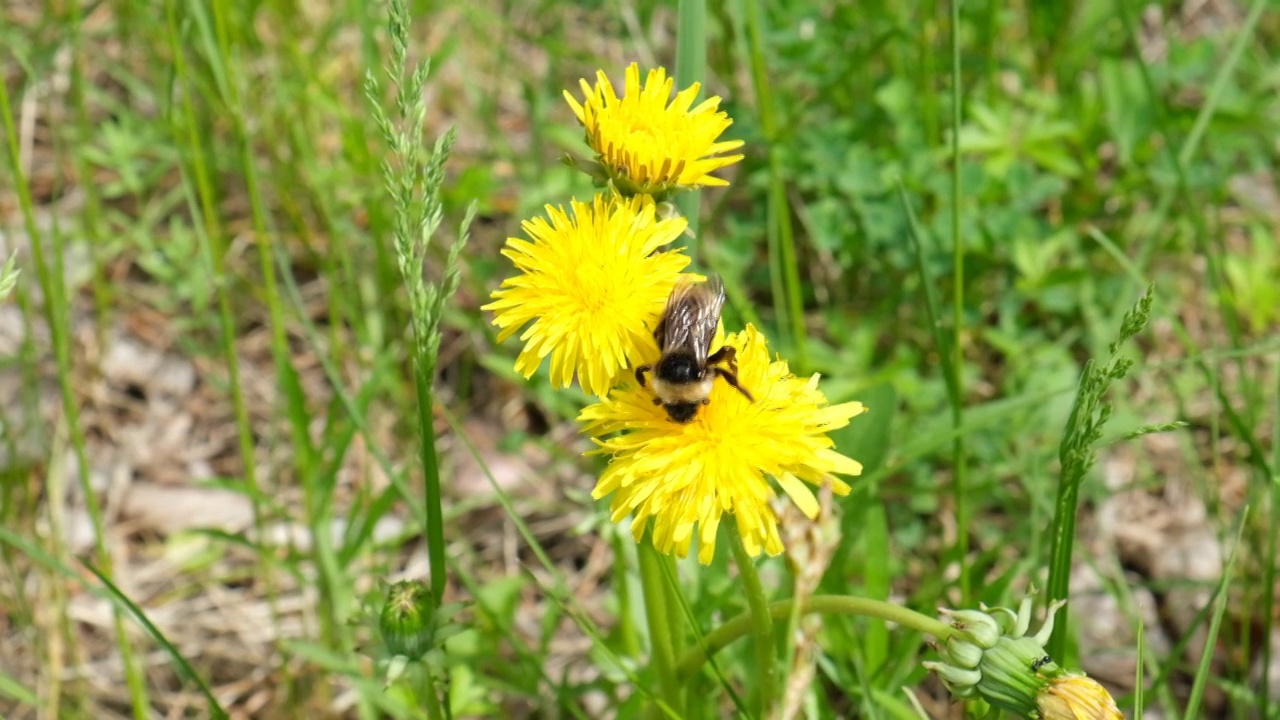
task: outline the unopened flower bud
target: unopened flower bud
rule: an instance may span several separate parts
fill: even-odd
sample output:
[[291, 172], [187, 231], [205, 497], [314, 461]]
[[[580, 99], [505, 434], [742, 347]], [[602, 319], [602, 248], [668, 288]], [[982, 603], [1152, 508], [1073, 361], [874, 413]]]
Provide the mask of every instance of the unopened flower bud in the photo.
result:
[[380, 615], [379, 630], [385, 644], [392, 656], [403, 656], [410, 660], [417, 660], [431, 648], [434, 631], [434, 612], [431, 593], [427, 586], [418, 581], [400, 581], [391, 586]]
[[1046, 652], [1044, 647], [1052, 631], [1054, 614], [1063, 605], [1061, 601], [1051, 604], [1045, 624], [1035, 635], [1028, 635], [1031, 618], [1031, 602], [1027, 597], [1016, 612], [1008, 608], [983, 608], [979, 610], [941, 610], [942, 619], [954, 630], [940, 650], [941, 662], [926, 662], [923, 666], [935, 672], [952, 693], [958, 697], [980, 696], [992, 705], [1027, 718], [1043, 720], [1124, 720], [1109, 694], [1097, 683], [1080, 674], [1067, 674]]

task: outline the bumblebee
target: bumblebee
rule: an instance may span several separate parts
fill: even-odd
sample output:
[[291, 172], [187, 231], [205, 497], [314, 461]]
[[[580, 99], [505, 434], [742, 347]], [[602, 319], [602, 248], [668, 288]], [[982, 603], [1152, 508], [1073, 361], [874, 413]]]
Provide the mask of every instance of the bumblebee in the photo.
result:
[[753, 402], [751, 393], [740, 385], [737, 376], [736, 349], [730, 346], [723, 346], [713, 353], [710, 348], [720, 319], [725, 297], [723, 285], [719, 278], [713, 277], [704, 282], [682, 282], [673, 289], [654, 334], [662, 355], [656, 365], [643, 365], [636, 368], [635, 375], [641, 387], [646, 386], [645, 373], [653, 371], [654, 405], [663, 405], [670, 419], [678, 423], [691, 423], [700, 405], [708, 405], [715, 378], [719, 376]]

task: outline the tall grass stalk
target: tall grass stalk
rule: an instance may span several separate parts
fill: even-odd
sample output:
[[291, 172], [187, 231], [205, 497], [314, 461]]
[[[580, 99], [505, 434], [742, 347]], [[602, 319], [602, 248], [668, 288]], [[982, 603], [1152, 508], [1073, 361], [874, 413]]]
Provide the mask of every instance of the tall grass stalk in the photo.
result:
[[[678, 21], [675, 71], [676, 87], [681, 88], [687, 87], [694, 82], [704, 83], [706, 71], [706, 0], [680, 0], [678, 6]], [[699, 255], [700, 239], [698, 235], [701, 205], [701, 192], [696, 190], [679, 194], [674, 201], [688, 223], [687, 228], [691, 236], [687, 240], [688, 255], [697, 262]]]
[[[1096, 459], [1096, 445], [1111, 414], [1111, 406], [1105, 397], [1114, 380], [1124, 379], [1133, 362], [1119, 354], [1121, 346], [1144, 328], [1149, 319], [1154, 289], [1149, 285], [1143, 296], [1125, 315], [1121, 323], [1118, 339], [1110, 345], [1109, 357], [1103, 365], [1090, 358], [1085, 365], [1059, 447], [1060, 474], [1053, 522], [1050, 529], [1051, 538], [1049, 576], [1046, 595], [1050, 600], [1068, 598], [1080, 486]], [[1061, 662], [1065, 657], [1068, 618], [1064, 614], [1055, 626], [1046, 648], [1049, 654]]]
[[81, 3], [71, 3], [68, 7], [68, 25], [72, 33], [69, 95], [74, 113], [78, 151], [72, 153], [78, 187], [84, 192], [84, 209], [81, 223], [90, 252], [93, 266], [92, 287], [98, 321], [97, 328], [100, 343], [107, 321], [112, 299], [111, 288], [105, 276], [105, 245], [103, 234], [101, 191], [99, 184], [93, 181], [91, 168], [84, 148], [90, 145], [91, 125], [85, 100], [83, 24]]
[[17, 265], [17, 254], [15, 250], [0, 268], [0, 300], [5, 299], [15, 288], [21, 272]]
[[128, 613], [148, 634], [161, 648], [172, 664], [176, 674], [184, 680], [194, 685], [205, 699], [210, 716], [216, 720], [224, 720], [229, 717], [207, 684], [199, 674], [188, 662], [182, 654], [150, 620], [144, 611], [134, 603], [99, 569], [89, 564], [88, 570], [97, 578], [116, 607]]
[[376, 125], [391, 153], [382, 164], [383, 179], [394, 206], [393, 243], [401, 278], [409, 297], [413, 343], [411, 352], [416, 390], [419, 438], [419, 455], [424, 481], [424, 513], [420, 518], [428, 551], [432, 595], [438, 608], [446, 586], [445, 546], [441, 490], [434, 424], [434, 377], [440, 344], [440, 326], [445, 303], [455, 292], [459, 283], [460, 257], [476, 207], [472, 203], [448, 252], [442, 276], [438, 282], [428, 282], [424, 275], [427, 250], [443, 219], [441, 194], [444, 178], [444, 166], [454, 144], [455, 132], [449, 128], [428, 152], [423, 132], [426, 107], [424, 93], [429, 73], [429, 62], [422, 62], [409, 69], [408, 54], [410, 18], [404, 0], [393, 0], [388, 7], [392, 58], [386, 69], [387, 77], [397, 90], [394, 103], [395, 117], [390, 117], [382, 107], [381, 84], [372, 71], [366, 72], [365, 89]]
[[[1200, 708], [1205, 690], [1210, 679], [1213, 674], [1211, 666], [1215, 656], [1214, 650], [1228, 604], [1230, 587], [1234, 571], [1235, 561], [1249, 513], [1249, 507], [1245, 506], [1241, 514], [1237, 531], [1226, 565], [1215, 592], [1215, 599], [1213, 603], [1213, 614], [1204, 643], [1204, 649], [1197, 667], [1184, 715], [1184, 720], [1195, 720], [1201, 716]], [[1270, 637], [1264, 639], [1264, 643], [1269, 643]], [[1267, 684], [1265, 675], [1263, 685]]]
[[950, 29], [951, 49], [951, 179], [950, 226], [953, 256], [953, 331], [950, 394], [952, 420], [956, 433], [953, 443], [953, 498], [956, 516], [957, 550], [962, 605], [968, 605], [971, 595], [970, 569], [968, 564], [970, 513], [967, 484], [967, 456], [964, 435], [961, 431], [964, 419], [963, 364], [963, 341], [965, 296], [964, 243], [961, 236], [960, 203], [962, 196], [959, 140], [962, 117], [962, 85], [960, 43], [960, 14], [961, 0], [952, 0]]
[[[454, 294], [460, 281], [460, 254], [467, 241], [469, 227], [476, 210], [472, 202], [448, 251], [441, 279], [430, 283], [425, 276], [428, 247], [443, 221], [441, 193], [444, 181], [444, 167], [452, 149], [456, 133], [450, 127], [428, 151], [423, 128], [426, 111], [425, 91], [430, 62], [417, 63], [410, 72], [408, 61], [410, 17], [404, 0], [392, 0], [387, 8], [392, 60], [386, 68], [387, 78], [396, 88], [393, 118], [382, 107], [381, 84], [371, 69], [365, 73], [365, 90], [376, 125], [390, 151], [381, 166], [383, 179], [394, 208], [393, 245], [401, 280], [408, 294], [413, 342], [411, 352], [417, 405], [418, 447], [423, 480], [424, 506], [419, 518], [427, 547], [432, 605], [438, 609], [443, 601], [447, 575], [441, 488], [434, 422], [434, 378], [441, 340], [440, 328], [445, 304]], [[416, 663], [420, 670], [413, 684], [417, 693], [430, 695], [420, 700], [431, 718], [448, 717], [449, 687], [438, 688], [427, 663]]]
[[[224, 80], [219, 85], [237, 146], [240, 172], [250, 206], [254, 243], [257, 250], [261, 287], [268, 315], [267, 324], [277, 383], [290, 429], [292, 469], [307, 497], [306, 508], [318, 507], [314, 496], [318, 458], [310, 436], [310, 412], [292, 358], [271, 247], [277, 242], [268, 223], [261, 185], [255, 159], [254, 138], [245, 115], [246, 100], [242, 93], [245, 83], [241, 75], [242, 64], [237, 55], [237, 48], [242, 46], [241, 39], [231, 37], [234, 9], [224, 0], [217, 0], [208, 6], [212, 16], [214, 34], [206, 39], [206, 54], [214, 72]], [[331, 563], [319, 562], [320, 624], [322, 638], [328, 645], [336, 645], [341, 628], [335, 617], [336, 604], [331, 594], [332, 589], [342, 584], [328, 574]], [[326, 524], [309, 515], [308, 520], [317, 554], [323, 558], [332, 544]], [[267, 585], [272, 586], [271, 574], [267, 574]]]
[[[14, 122], [7, 84], [0, 82], [0, 117], [3, 121], [11, 175], [16, 190], [38, 283], [44, 300], [42, 308], [52, 342], [65, 421], [76, 459], [78, 479], [93, 530], [95, 559], [105, 576], [112, 577], [111, 556], [106, 546], [106, 537], [100, 503], [90, 480], [90, 469], [83, 428], [80, 421], [79, 400], [72, 384], [73, 369], [70, 358], [70, 315], [64, 281], [62, 233], [55, 227], [51, 235], [52, 258], [46, 258], [43, 236], [36, 221], [30, 188], [21, 161], [18, 130]], [[135, 718], [142, 720], [149, 717], [150, 705], [143, 675], [126, 632], [122, 614], [113, 608], [112, 622], [116, 645], [123, 665], [131, 709]]]
[[[254, 529], [258, 537], [264, 537], [265, 518], [264, 501], [256, 460], [256, 442], [245, 396], [236, 343], [238, 326], [231, 300], [235, 278], [227, 272], [225, 262], [227, 251], [210, 160], [206, 153], [195, 101], [202, 83], [187, 62], [176, 0], [169, 0], [166, 4], [167, 35], [174, 65], [175, 96], [182, 98], [180, 104], [168, 113], [175, 144], [189, 151], [181, 167], [190, 212], [198, 221], [194, 228], [202, 255], [201, 261], [210, 269], [216, 299], [222, 357], [226, 365], [227, 380], [236, 428], [239, 455], [244, 476], [244, 488], [252, 505]], [[269, 602], [274, 602], [267, 559], [260, 556], [261, 577], [267, 578]]]
[[779, 325], [790, 340], [796, 373], [803, 374], [810, 370], [799, 270], [790, 206], [787, 196], [778, 128], [767, 69], [762, 2], [758, 0], [744, 0], [752, 81], [758, 107], [759, 120], [768, 154], [769, 178], [767, 224], [769, 243], [769, 260], [775, 308]]
[[[531, 575], [548, 598], [559, 606], [565, 613], [592, 642], [593, 649], [609, 662], [610, 666], [628, 680], [636, 691], [653, 701], [657, 710], [665, 717], [677, 718], [681, 717], [671, 705], [644, 685], [631, 668], [632, 663], [624, 662], [604, 640], [600, 631], [584, 608], [579, 605], [567, 584], [563, 573], [553, 562], [525, 520], [515, 507], [508, 492], [495, 478], [486, 460], [462, 430], [458, 420], [445, 408], [441, 413], [472, 459], [481, 470], [495, 498], [552, 583], [549, 587], [541, 583], [536, 575]], [[650, 587], [661, 588], [657, 581], [643, 585], [647, 599]], [[659, 574], [667, 572], [658, 566]]]
[[[1267, 537], [1280, 538], [1280, 473], [1274, 469], [1280, 468], [1280, 364], [1274, 368], [1272, 384], [1275, 394], [1272, 423], [1272, 453], [1271, 466], [1274, 471], [1267, 484], [1270, 510], [1267, 522]], [[1264, 572], [1261, 579], [1263, 591], [1263, 608], [1270, 609], [1275, 608], [1277, 576], [1280, 572], [1277, 566], [1277, 542], [1266, 543]], [[1272, 639], [1276, 620], [1274, 612], [1267, 612], [1263, 614], [1261, 653], [1261, 678], [1269, 678], [1273, 661]], [[1257, 692], [1258, 713], [1260, 717], [1269, 717], [1270, 689], [1267, 682], [1261, 682]]]

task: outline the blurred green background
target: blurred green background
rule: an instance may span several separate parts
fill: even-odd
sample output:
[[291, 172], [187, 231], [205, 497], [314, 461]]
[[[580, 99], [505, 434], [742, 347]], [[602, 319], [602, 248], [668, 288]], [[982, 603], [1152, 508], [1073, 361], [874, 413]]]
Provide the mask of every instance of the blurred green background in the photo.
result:
[[[1122, 351], [1137, 364], [1110, 392], [1115, 408], [1081, 492], [1069, 662], [1109, 684], [1127, 711], [1141, 658], [1148, 707], [1181, 713], [1201, 658], [1212, 660], [1201, 717], [1280, 717], [1274, 635], [1280, 446], [1279, 64], [1280, 16], [1263, 0], [973, 2], [960, 10], [960, 127], [953, 127], [950, 5], [932, 2], [710, 2], [706, 91], [722, 98], [747, 159], [722, 174], [732, 185], [703, 193], [696, 266], [725, 277], [733, 322], [755, 321], [799, 374], [819, 372], [831, 401], [861, 400], [873, 409], [834, 439], [867, 468], [850, 498], [836, 501], [842, 535], [821, 590], [895, 598], [925, 612], [973, 599], [1006, 606], [1045, 581], [1061, 437], [1085, 360], [1106, 358], [1123, 316], [1150, 283], [1156, 296], [1150, 326]], [[381, 601], [380, 578], [422, 575], [422, 552], [396, 491], [414, 471], [412, 378], [406, 362], [407, 311], [390, 239], [393, 211], [378, 167], [385, 153], [362, 88], [366, 72], [381, 73], [388, 53], [383, 8], [366, 2], [10, 2], [0, 9], [0, 62], [10, 107], [7, 146], [22, 173], [0, 172], [0, 256], [18, 251], [24, 277], [0, 312], [0, 525], [0, 710], [8, 717], [132, 717], [109, 612], [75, 558], [110, 556], [121, 591], [142, 607], [237, 717], [412, 717], [403, 698], [382, 690], [360, 606]], [[588, 497], [597, 468], [572, 423], [586, 397], [513, 374], [514, 342], [499, 347], [481, 305], [511, 269], [497, 249], [543, 206], [591, 196], [590, 180], [559, 162], [587, 150], [562, 93], [602, 68], [618, 85], [628, 62], [674, 69], [674, 2], [415, 2], [411, 59], [432, 58], [425, 129], [458, 131], [444, 191], [447, 228], [425, 271], [432, 275], [468, 202], [479, 205], [459, 292], [447, 310], [437, 392], [453, 599], [467, 606], [447, 657], [455, 712], [464, 717], [637, 717], [641, 701], [610, 655], [642, 673], [643, 628], [625, 621], [638, 605], [628, 528], [614, 528]], [[922, 639], [872, 623], [828, 619], [815, 637], [816, 679], [806, 687], [804, 717], [915, 717], [901, 688], [911, 688], [932, 718], [960, 716], [920, 666]], [[950, 337], [955, 212], [965, 270], [961, 304], [968, 551], [957, 541], [951, 405], [925, 292], [936, 291]], [[204, 717], [203, 702], [147, 634], [129, 630], [155, 717]], [[745, 608], [725, 559], [704, 570], [690, 559], [678, 568], [691, 611], [703, 630]], [[1205, 648], [1203, 633], [1238, 530], [1240, 539], [1218, 644]], [[772, 233], [793, 233], [800, 305], [789, 306]], [[730, 687], [749, 681], [749, 648], [734, 646], [719, 661]], [[103, 509], [103, 545], [96, 548], [79, 469]], [[60, 299], [47, 304], [30, 248], [40, 245]], [[765, 564], [779, 598], [790, 594], [786, 562]], [[524, 520], [551, 562], [544, 567], [513, 528]], [[734, 708], [712, 691], [694, 717], [718, 717]], [[958, 130], [960, 203], [953, 205], [950, 139]], [[961, 597], [959, 565], [972, 571], [973, 597]], [[591, 617], [605, 635], [585, 635], [575, 614]], [[905, 201], [920, 223], [915, 252]]]

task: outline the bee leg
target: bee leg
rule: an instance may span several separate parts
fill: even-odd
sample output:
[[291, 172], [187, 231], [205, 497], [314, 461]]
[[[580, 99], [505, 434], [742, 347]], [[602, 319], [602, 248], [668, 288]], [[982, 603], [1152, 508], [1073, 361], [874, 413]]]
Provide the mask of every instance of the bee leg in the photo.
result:
[[727, 366], [730, 372], [736, 375], [737, 371], [736, 354], [736, 348], [727, 345], [722, 347], [707, 358], [707, 363], [712, 365], [724, 363]]
[[644, 374], [653, 368], [649, 365], [641, 365], [635, 369], [635, 377], [641, 387], [645, 387], [646, 385]]
[[722, 368], [717, 367], [712, 369], [718, 376], [722, 378], [731, 386], [743, 394], [749, 401], [754, 402], [754, 398], [749, 391], [740, 385], [736, 373]]

